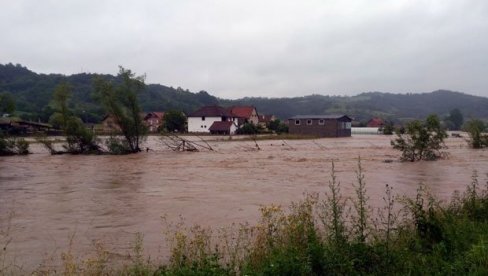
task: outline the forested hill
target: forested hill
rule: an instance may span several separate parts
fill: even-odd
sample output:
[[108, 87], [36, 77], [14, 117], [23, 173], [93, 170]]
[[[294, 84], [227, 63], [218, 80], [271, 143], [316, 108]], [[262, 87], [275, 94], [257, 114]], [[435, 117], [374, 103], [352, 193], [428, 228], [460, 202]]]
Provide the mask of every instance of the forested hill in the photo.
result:
[[[188, 113], [204, 105], [219, 104], [226, 106], [241, 104], [256, 106], [259, 113], [274, 114], [280, 118], [286, 118], [299, 114], [320, 114], [345, 113], [359, 120], [366, 120], [372, 116], [379, 116], [389, 119], [397, 120], [413, 118], [422, 118], [431, 113], [436, 113], [442, 116], [448, 114], [451, 109], [459, 108], [466, 118], [472, 117], [488, 119], [488, 98], [473, 96], [457, 92], [445, 91], [438, 91], [420, 94], [397, 94], [374, 92], [363, 93], [353, 97], [313, 95], [303, 97], [285, 98], [245, 98], [237, 100], [231, 100], [219, 99], [203, 91], [195, 93], [179, 88], [173, 88], [158, 84], [149, 84], [140, 96], [142, 108], [146, 111], [163, 111], [172, 109], [181, 110]], [[104, 116], [104, 111], [97, 102], [92, 99], [94, 77], [99, 77], [116, 80], [113, 75], [88, 74], [84, 73], [67, 76], [58, 74], [37, 74], [20, 65], [6, 64], [0, 66], [0, 93], [7, 93], [12, 95], [16, 103], [16, 113], [25, 118], [47, 121], [53, 111], [49, 104], [54, 87], [62, 82], [69, 82], [73, 87], [73, 98], [70, 104], [77, 114], [86, 121], [97, 122]]]
[[343, 96], [335, 96], [313, 95], [301, 97], [287, 98], [246, 98], [232, 101], [220, 100], [225, 105], [235, 104], [254, 105], [261, 112], [274, 114], [281, 118], [287, 118], [296, 114], [335, 114], [342, 113], [347, 114], [353, 117], [357, 120], [367, 120], [373, 116], [377, 116], [393, 120], [406, 120], [414, 118], [423, 118], [430, 114], [435, 113], [441, 116], [447, 115], [452, 110], [457, 108], [463, 113], [465, 118], [473, 117], [478, 118], [488, 119], [488, 98], [469, 95], [463, 93], [444, 90], [440, 90], [429, 93], [411, 94], [398, 94], [375, 92], [362, 93], [356, 96], [347, 97]]
[[[37, 120], [47, 121], [53, 111], [49, 104], [51, 100], [52, 93], [57, 85], [63, 82], [68, 82], [73, 88], [73, 95], [70, 105], [76, 114], [88, 122], [98, 122], [105, 114], [99, 103], [94, 100], [93, 93], [93, 82], [96, 77], [100, 77], [117, 81], [116, 77], [111, 75], [91, 74], [82, 73], [67, 76], [58, 74], [37, 74], [20, 65], [7, 64], [5, 65], [0, 64], [0, 93], [7, 93], [12, 95], [15, 100], [17, 114], [25, 118]], [[204, 91], [195, 93], [179, 88], [174, 88], [156, 84], [147, 84], [144, 92], [140, 94], [140, 99], [142, 107], [144, 111], [163, 111], [172, 109], [181, 110], [188, 113], [204, 105], [218, 104], [218, 99]]]

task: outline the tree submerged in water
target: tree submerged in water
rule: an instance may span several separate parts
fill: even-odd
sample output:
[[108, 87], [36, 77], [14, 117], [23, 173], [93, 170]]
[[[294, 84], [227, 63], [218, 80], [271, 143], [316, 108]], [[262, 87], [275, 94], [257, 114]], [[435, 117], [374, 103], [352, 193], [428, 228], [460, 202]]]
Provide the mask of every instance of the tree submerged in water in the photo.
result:
[[[98, 141], [94, 133], [86, 128], [81, 119], [74, 115], [68, 106], [68, 102], [72, 94], [72, 88], [68, 83], [64, 83], [57, 86], [53, 94], [52, 104], [56, 111], [50, 118], [51, 123], [60, 127], [66, 137], [66, 144], [62, 146], [65, 148], [67, 153], [76, 154], [90, 154], [92, 153], [97, 154], [102, 153], [102, 151], [98, 144]], [[56, 151], [50, 142], [46, 140], [40, 140], [50, 151], [53, 154], [66, 153]]]
[[112, 137], [106, 142], [110, 152], [117, 154], [137, 153], [141, 151], [140, 146], [142, 142], [146, 137], [147, 129], [143, 122], [141, 115], [141, 109], [138, 100], [137, 95], [144, 90], [144, 76], [137, 76], [129, 70], [119, 66], [118, 78], [116, 83], [104, 80], [100, 78], [95, 81], [95, 88], [96, 94], [104, 107], [107, 113], [111, 115], [120, 128], [123, 138], [116, 137]]
[[446, 131], [441, 126], [439, 118], [435, 115], [430, 115], [423, 121], [416, 120], [407, 124], [405, 128], [405, 133], [401, 133], [397, 132], [397, 138], [391, 141], [393, 148], [402, 151], [402, 155], [401, 159], [405, 161], [435, 160], [443, 156], [441, 149], [445, 148], [444, 140], [447, 136]]
[[470, 138], [467, 143], [471, 146], [469, 147], [476, 149], [481, 148], [488, 147], [488, 134], [487, 134], [483, 132], [487, 129], [483, 121], [476, 119], [471, 119], [471, 120], [467, 122], [464, 128], [465, 131], [469, 133]]

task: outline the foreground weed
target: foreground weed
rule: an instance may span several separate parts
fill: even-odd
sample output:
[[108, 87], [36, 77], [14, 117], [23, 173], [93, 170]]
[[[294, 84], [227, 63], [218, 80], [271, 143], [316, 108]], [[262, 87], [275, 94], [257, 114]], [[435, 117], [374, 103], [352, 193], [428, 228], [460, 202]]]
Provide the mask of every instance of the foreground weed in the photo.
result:
[[352, 226], [354, 231], [355, 239], [360, 243], [365, 243], [368, 235], [369, 215], [369, 211], [368, 202], [369, 198], [366, 193], [366, 188], [365, 177], [362, 166], [360, 157], [358, 157], [358, 162], [357, 166], [356, 175], [357, 184], [352, 183], [356, 194], [355, 200], [353, 200], [353, 204], [356, 214], [353, 218]]
[[329, 240], [333, 242], [336, 246], [340, 246], [346, 241], [345, 233], [344, 212], [345, 204], [344, 200], [341, 195], [340, 190], [340, 183], [337, 179], [335, 172], [335, 165], [332, 161], [331, 170], [331, 179], [328, 186], [329, 190], [326, 194], [326, 199], [322, 203], [322, 216], [321, 218], [326, 230], [329, 234]]

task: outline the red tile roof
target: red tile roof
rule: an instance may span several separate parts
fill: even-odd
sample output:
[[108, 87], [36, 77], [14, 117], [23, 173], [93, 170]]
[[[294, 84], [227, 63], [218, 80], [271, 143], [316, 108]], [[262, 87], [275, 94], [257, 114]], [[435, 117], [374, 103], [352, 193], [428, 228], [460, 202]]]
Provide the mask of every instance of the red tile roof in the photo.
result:
[[367, 123], [367, 127], [380, 127], [384, 125], [384, 121], [380, 118], [373, 118]]
[[230, 131], [231, 125], [232, 127], [233, 122], [229, 121], [216, 121], [210, 126], [209, 130], [212, 131]]
[[209, 117], [221, 117], [223, 116], [228, 117], [232, 117], [232, 115], [229, 111], [222, 107], [218, 106], [205, 106], [190, 114], [188, 117], [200, 117], [204, 116]]
[[233, 106], [229, 108], [230, 113], [235, 117], [244, 118], [250, 118], [253, 112], [254, 109], [255, 111], [255, 107], [251, 106]]

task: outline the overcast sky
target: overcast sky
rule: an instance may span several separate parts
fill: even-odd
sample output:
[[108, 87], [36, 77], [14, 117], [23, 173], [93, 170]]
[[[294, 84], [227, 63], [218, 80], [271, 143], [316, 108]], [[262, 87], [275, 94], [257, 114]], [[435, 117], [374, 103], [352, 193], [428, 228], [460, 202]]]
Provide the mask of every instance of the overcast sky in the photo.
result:
[[70, 74], [84, 72], [116, 74], [119, 64], [147, 77], [146, 82], [184, 88], [193, 91], [205, 90], [224, 99], [248, 96], [287, 97], [311, 94], [352, 95], [367, 91], [400, 92], [425, 92], [441, 89], [449, 89], [488, 97], [488, 0], [437, 1], [391, 0], [380, 1], [310, 0], [293, 1], [277, 0], [214, 1], [200, 0], [191, 1], [177, 0], [132, 1], [74, 0], [0, 0], [0, 63], [19, 63], [36, 72]]

